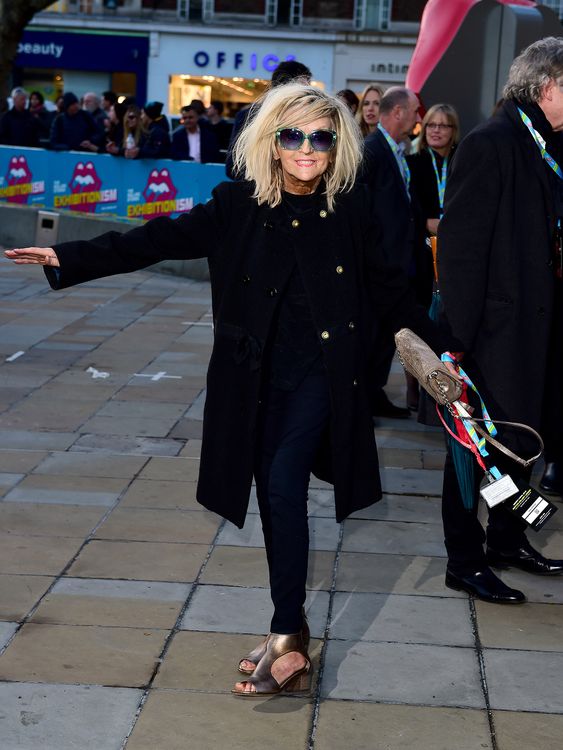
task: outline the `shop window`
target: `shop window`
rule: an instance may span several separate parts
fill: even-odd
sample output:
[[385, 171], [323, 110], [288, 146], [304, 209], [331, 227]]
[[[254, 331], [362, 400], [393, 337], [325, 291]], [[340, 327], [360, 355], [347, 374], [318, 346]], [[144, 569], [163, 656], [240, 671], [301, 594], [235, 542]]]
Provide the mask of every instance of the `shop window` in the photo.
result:
[[111, 76], [111, 90], [121, 96], [136, 96], [137, 77], [135, 73], [119, 72], [114, 72]]
[[402, 22], [419, 23], [421, 19], [422, 13], [427, 2], [427, 0], [393, 0], [391, 14], [391, 18], [392, 22]]
[[263, 16], [266, 11], [266, 4], [264, 0], [215, 0], [214, 7], [214, 11], [217, 15], [219, 13], [232, 14], [250, 14]]
[[177, 11], [177, 0], [142, 0], [142, 6], [144, 9], [157, 10], [168, 10]]
[[304, 0], [303, 5], [303, 18], [309, 18], [352, 20], [354, 17], [354, 0]]

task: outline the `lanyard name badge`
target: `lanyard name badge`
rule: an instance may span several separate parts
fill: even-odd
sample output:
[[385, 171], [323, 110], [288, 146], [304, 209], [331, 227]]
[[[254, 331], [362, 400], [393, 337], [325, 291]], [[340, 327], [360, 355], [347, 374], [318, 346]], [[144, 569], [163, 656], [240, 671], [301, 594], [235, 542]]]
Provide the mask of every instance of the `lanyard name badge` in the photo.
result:
[[[563, 180], [563, 171], [559, 165], [555, 160], [547, 151], [545, 147], [546, 142], [534, 127], [529, 117], [518, 107], [518, 111], [523, 122], [529, 131], [537, 146], [543, 159], [559, 178]], [[555, 241], [555, 257], [556, 275], [558, 279], [563, 278], [563, 230], [561, 224], [561, 219], [558, 218]]]
[[410, 169], [404, 154], [403, 148], [394, 140], [380, 123], [378, 123], [378, 128], [385, 138], [397, 160], [400, 164], [400, 169], [408, 196], [410, 201], [410, 184], [411, 176]]
[[[519, 479], [514, 480], [510, 475], [501, 473], [496, 466], [487, 467], [483, 459], [489, 456], [486, 446], [486, 439], [478, 435], [471, 421], [471, 415], [459, 400], [451, 405], [456, 410], [470, 442], [464, 442], [448, 431], [456, 439], [473, 452], [478, 463], [484, 471], [484, 478], [479, 492], [489, 508], [493, 508], [501, 503], [505, 503], [505, 508], [517, 516], [536, 531], [540, 530], [550, 517], [557, 511], [557, 507], [545, 498], [534, 488]], [[457, 370], [465, 385], [475, 393], [479, 399], [485, 427], [491, 436], [496, 436], [497, 430], [476, 387], [462, 368], [457, 365]], [[455, 358], [447, 352], [441, 356], [442, 361], [456, 364]]]
[[432, 149], [429, 149], [437, 184], [440, 212], [440, 219], [443, 214], [444, 200], [447, 176], [447, 171], [448, 157], [446, 156], [443, 161], [441, 172], [438, 169], [436, 158]]

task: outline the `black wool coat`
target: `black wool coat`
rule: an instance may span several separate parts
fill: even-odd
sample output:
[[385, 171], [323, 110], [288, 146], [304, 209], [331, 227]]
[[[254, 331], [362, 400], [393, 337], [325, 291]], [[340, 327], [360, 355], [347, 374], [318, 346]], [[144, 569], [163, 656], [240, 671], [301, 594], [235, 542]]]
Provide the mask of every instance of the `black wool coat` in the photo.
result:
[[373, 340], [375, 319], [391, 318], [395, 328], [409, 325], [431, 340], [435, 330], [423, 309], [414, 307], [404, 274], [385, 265], [378, 242], [379, 232], [369, 197], [364, 188], [339, 196], [335, 212], [327, 213], [326, 198], [317, 190], [314, 211], [295, 219], [281, 206], [272, 209], [252, 199], [252, 186], [245, 182], [223, 183], [214, 190], [213, 199], [174, 220], [162, 216], [124, 234], [109, 233], [90, 241], [65, 243], [54, 247], [61, 264], [59, 275], [47, 268], [47, 276], [55, 289], [107, 275], [137, 270], [164, 259], [200, 258], [204, 246], [209, 252], [215, 334], [208, 374], [197, 501], [241, 527], [244, 523], [253, 473], [263, 354], [273, 328], [274, 314], [297, 262], [321, 343], [331, 396], [330, 428], [323, 442], [314, 473], [334, 484], [337, 521], [381, 498], [377, 453], [365, 382], [365, 361]]
[[[547, 167], [531, 135], [521, 120], [515, 104], [509, 100], [498, 115], [472, 131], [458, 147], [446, 188], [445, 213], [438, 230], [438, 260], [439, 282], [446, 323], [460, 350], [466, 352], [464, 367], [482, 394], [492, 418], [522, 422], [539, 430], [554, 307], [553, 239], [556, 226], [554, 198]], [[503, 433], [503, 441], [519, 450], [530, 446], [519, 433]]]

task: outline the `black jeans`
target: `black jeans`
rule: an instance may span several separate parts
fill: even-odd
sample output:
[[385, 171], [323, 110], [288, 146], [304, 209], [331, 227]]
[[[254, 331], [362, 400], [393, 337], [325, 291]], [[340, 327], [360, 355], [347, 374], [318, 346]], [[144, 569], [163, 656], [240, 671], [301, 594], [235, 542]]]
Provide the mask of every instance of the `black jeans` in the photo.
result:
[[[448, 555], [448, 568], [459, 575], [467, 575], [487, 567], [483, 545], [486, 541], [492, 548], [502, 551], [508, 551], [519, 548], [525, 537], [526, 524], [508, 511], [501, 504], [488, 510], [488, 523], [486, 533], [477, 517], [480, 484], [484, 474], [475, 462], [474, 471], [475, 480], [474, 489], [474, 502], [472, 510], [467, 510], [464, 506], [452, 458], [448, 448], [444, 470], [442, 501], [442, 514], [445, 538], [445, 544]], [[490, 449], [491, 465], [496, 464], [501, 473], [509, 473], [513, 478], [520, 477], [528, 481], [530, 472], [525, 470], [519, 471], [517, 465], [509, 461], [505, 463], [500, 459], [499, 454]]]
[[289, 391], [268, 387], [263, 395], [255, 470], [256, 486], [270, 576], [270, 583], [274, 612], [270, 628], [273, 633], [287, 634], [299, 632], [302, 626], [302, 608], [305, 602], [309, 544], [309, 535], [307, 505], [310, 476], [322, 433], [328, 424], [330, 412], [330, 402], [326, 374], [307, 376], [295, 391]]

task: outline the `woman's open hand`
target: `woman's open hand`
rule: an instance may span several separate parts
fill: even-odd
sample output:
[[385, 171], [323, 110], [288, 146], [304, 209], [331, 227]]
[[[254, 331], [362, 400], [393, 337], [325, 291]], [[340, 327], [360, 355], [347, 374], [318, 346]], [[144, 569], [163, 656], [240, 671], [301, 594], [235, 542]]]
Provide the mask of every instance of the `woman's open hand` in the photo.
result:
[[53, 248], [28, 247], [18, 249], [6, 250], [4, 254], [8, 259], [12, 260], [17, 264], [37, 264], [45, 266], [59, 267], [59, 261]]

